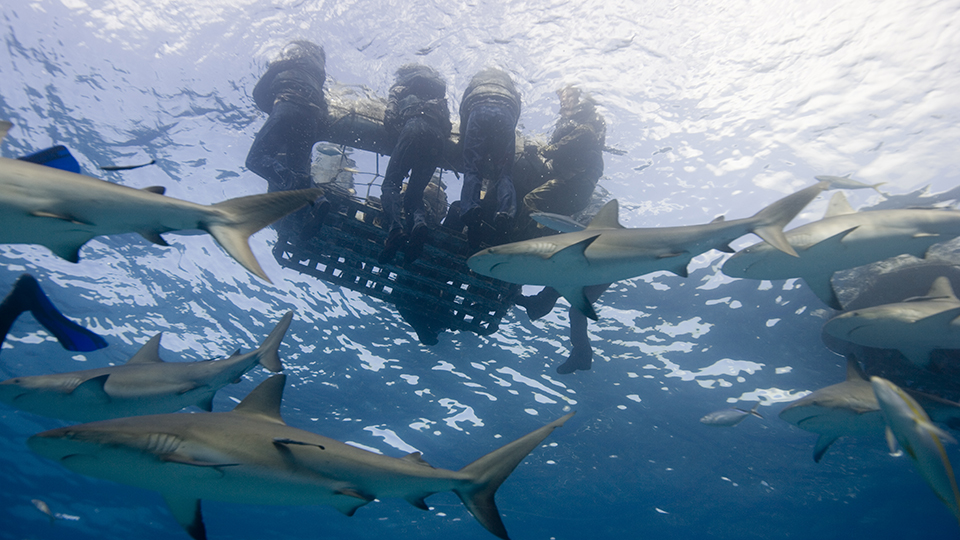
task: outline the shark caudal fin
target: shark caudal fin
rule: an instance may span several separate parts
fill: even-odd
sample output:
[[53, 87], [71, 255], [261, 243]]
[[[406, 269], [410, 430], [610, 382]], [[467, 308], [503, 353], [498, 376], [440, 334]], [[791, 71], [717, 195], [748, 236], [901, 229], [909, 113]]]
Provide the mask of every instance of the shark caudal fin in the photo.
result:
[[776, 201], [756, 214], [751, 220], [756, 222], [751, 231], [777, 249], [792, 256], [797, 257], [797, 253], [787, 240], [783, 230], [786, 225], [800, 213], [803, 209], [808, 204], [829, 186], [829, 182], [821, 182]]
[[278, 354], [278, 349], [293, 318], [293, 311], [288, 311], [281, 319], [257, 350], [258, 358], [260, 364], [267, 369], [274, 372], [279, 372], [283, 371], [283, 366], [280, 358]]
[[55, 336], [66, 350], [87, 352], [106, 347], [108, 343], [99, 335], [66, 318], [53, 304], [46, 295], [35, 278], [28, 274], [22, 274], [16, 281], [12, 290], [0, 303], [0, 344], [2, 344], [14, 321], [25, 311], [30, 311], [36, 320]]
[[270, 279], [265, 274], [249, 247], [249, 237], [261, 229], [285, 216], [318, 199], [324, 193], [319, 187], [301, 190], [283, 191], [235, 198], [211, 205], [218, 211], [200, 224], [203, 229], [210, 233], [221, 246], [236, 260], [248, 270], [269, 283]]
[[468, 510], [488, 531], [505, 540], [509, 538], [494, 500], [496, 490], [526, 456], [556, 428], [561, 426], [576, 413], [570, 413], [484, 456], [463, 468], [459, 471], [472, 478], [467, 485], [454, 489]]

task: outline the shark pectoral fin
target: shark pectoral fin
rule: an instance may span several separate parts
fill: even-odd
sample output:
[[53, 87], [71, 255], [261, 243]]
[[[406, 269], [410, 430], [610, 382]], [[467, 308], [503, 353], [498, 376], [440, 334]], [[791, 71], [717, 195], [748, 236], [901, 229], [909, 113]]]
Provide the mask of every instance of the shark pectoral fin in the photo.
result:
[[901, 354], [913, 364], [919, 367], [926, 367], [930, 364], [932, 349], [928, 347], [917, 346], [915, 347], [902, 347], [898, 349]]
[[164, 363], [159, 354], [159, 346], [162, 336], [162, 332], [150, 338], [126, 363], [128, 365], [143, 364]]
[[830, 307], [836, 310], [843, 310], [843, 307], [836, 294], [831, 281], [831, 274], [804, 275], [802, 279], [816, 296], [823, 302]]
[[196, 405], [201, 409], [207, 412], [212, 412], [213, 408], [213, 403], [214, 393], [212, 393], [200, 400]]
[[836, 436], [830, 436], [821, 434], [816, 442], [814, 450], [814, 460], [817, 464], [820, 462], [826, 452], [832, 444], [838, 437]]
[[205, 540], [207, 538], [201, 510], [201, 501], [197, 499], [175, 497], [171, 495], [163, 495], [164, 498], [174, 518], [189, 535], [195, 540]]
[[888, 447], [890, 455], [896, 457], [900, 456], [902, 452], [899, 447], [898, 441], [891, 428], [888, 425], [885, 429], [885, 437]]
[[569, 288], [558, 288], [556, 289], [571, 305], [585, 316], [597, 322], [598, 317], [591, 303], [587, 298], [582, 287], [571, 287]]
[[87, 380], [80, 384], [70, 392], [70, 395], [81, 401], [99, 403], [106, 403], [111, 401], [110, 396], [105, 391], [104, 386], [110, 374], [104, 374]]
[[357, 509], [374, 500], [374, 497], [365, 495], [358, 491], [352, 488], [344, 488], [335, 493], [344, 497], [337, 497], [332, 505], [339, 511], [348, 517], [352, 517]]
[[202, 229], [210, 233], [222, 248], [249, 271], [269, 283], [269, 279], [259, 264], [249, 246], [249, 237], [254, 233], [292, 212], [316, 200], [323, 194], [323, 190], [318, 188], [282, 191], [231, 199], [212, 205], [214, 212], [200, 223]]
[[162, 238], [158, 232], [154, 231], [140, 231], [139, 234], [148, 241], [154, 244], [165, 247], [169, 247], [169, 244]]
[[913, 235], [912, 234], [912, 238], [916, 239], [921, 238], [938, 237], [942, 235], [936, 233], [920, 232]]
[[429, 505], [426, 504], [425, 500], [425, 496], [421, 497], [413, 496], [409, 496], [404, 498], [409, 503], [419, 509], [429, 511], [430, 509]]

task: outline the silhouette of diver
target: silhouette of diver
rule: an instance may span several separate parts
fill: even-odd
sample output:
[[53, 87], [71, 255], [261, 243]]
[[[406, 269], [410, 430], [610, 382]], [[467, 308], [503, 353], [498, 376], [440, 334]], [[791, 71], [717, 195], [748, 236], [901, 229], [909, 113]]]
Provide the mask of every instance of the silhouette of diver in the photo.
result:
[[87, 352], [106, 347], [107, 343], [101, 336], [69, 320], [56, 308], [43, 291], [35, 278], [28, 274], [23, 274], [17, 279], [12, 290], [0, 303], [0, 344], [1, 346], [14, 322], [23, 311], [30, 311], [37, 321], [56, 337], [64, 348], [71, 351]]

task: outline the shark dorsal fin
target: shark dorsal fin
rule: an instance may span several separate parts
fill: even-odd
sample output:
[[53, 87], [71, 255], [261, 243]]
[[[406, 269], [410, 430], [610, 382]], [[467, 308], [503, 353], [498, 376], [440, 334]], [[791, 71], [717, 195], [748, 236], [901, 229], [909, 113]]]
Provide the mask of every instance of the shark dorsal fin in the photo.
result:
[[136, 353], [127, 361], [126, 365], [161, 363], [163, 362], [159, 355], [159, 347], [162, 331], [151, 338], [142, 346], [140, 350]]
[[846, 380], [849, 381], [859, 380], [862, 381], [866, 381], [861, 370], [857, 361], [853, 355], [847, 355], [847, 363]]
[[277, 423], [284, 424], [280, 412], [280, 408], [286, 376], [279, 374], [268, 378], [247, 395], [233, 410], [234, 413], [255, 417]]
[[824, 218], [828, 218], [843, 215], [857, 213], [850, 205], [845, 196], [842, 192], [837, 192], [832, 196], [825, 213]]
[[605, 204], [595, 215], [586, 229], [599, 228], [608, 228], [620, 229], [624, 228], [619, 222], [619, 204], [617, 199], [613, 199]]
[[723, 215], [719, 215], [710, 222], [711, 223], [720, 223], [725, 222], [725, 216]]
[[939, 276], [933, 282], [927, 296], [934, 298], [950, 298], [957, 299], [951, 285], [949, 278], [945, 276]]
[[401, 458], [402, 460], [414, 463], [420, 465], [428, 467], [433, 468], [431, 465], [422, 458], [422, 454], [418, 451], [417, 452], [413, 452], [406, 455]]
[[163, 195], [165, 194], [165, 187], [161, 186], [148, 186], [150, 187], [145, 187], [141, 190], [156, 194]]

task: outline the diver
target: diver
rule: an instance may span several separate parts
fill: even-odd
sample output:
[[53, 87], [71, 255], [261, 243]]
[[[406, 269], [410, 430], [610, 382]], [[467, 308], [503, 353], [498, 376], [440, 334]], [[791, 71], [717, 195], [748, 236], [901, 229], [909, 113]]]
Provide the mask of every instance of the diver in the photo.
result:
[[496, 197], [496, 213], [493, 219], [493, 228], [499, 234], [504, 235], [512, 229], [517, 210], [516, 191], [511, 179], [511, 167], [515, 159], [516, 129], [521, 110], [521, 97], [509, 75], [498, 68], [486, 68], [475, 75], [464, 92], [459, 111], [461, 124], [460, 131], [463, 149], [463, 170], [464, 176], [461, 196], [460, 219], [467, 228], [468, 241], [472, 249], [476, 249], [486, 240], [483, 227], [484, 218], [480, 205], [480, 196], [482, 180], [481, 167], [488, 161], [491, 168], [489, 177], [493, 183], [490, 193]]
[[[446, 97], [446, 83], [434, 69], [421, 64], [407, 64], [397, 69], [395, 82], [391, 88], [384, 117], [384, 128], [396, 141], [383, 179], [381, 200], [383, 208], [382, 227], [389, 233], [378, 259], [379, 264], [386, 264], [392, 260], [400, 248], [406, 246], [405, 263], [413, 262], [420, 254], [428, 233], [423, 201], [424, 191], [441, 162], [444, 145], [451, 131], [450, 115]], [[401, 189], [404, 178], [409, 172], [409, 181], [402, 195], [404, 221], [401, 225]]]
[[311, 153], [314, 143], [322, 138], [327, 123], [328, 113], [323, 87], [325, 80], [325, 54], [323, 48], [308, 41], [299, 40], [290, 42], [270, 65], [253, 90], [253, 97], [258, 108], [270, 116], [256, 136], [246, 158], [246, 167], [268, 181], [268, 192], [307, 188], [313, 186], [310, 174]]
[[560, 115], [548, 145], [541, 149], [542, 156], [547, 160], [548, 180], [525, 196], [517, 225], [522, 229], [519, 236], [524, 239], [542, 235], [544, 231], [530, 217], [531, 213], [546, 212], [570, 216], [586, 208], [604, 168], [602, 153], [605, 145], [605, 121], [597, 110], [595, 101], [589, 96], [583, 94], [576, 86], [566, 86], [557, 92], [560, 102]]
[[[540, 153], [548, 160], [549, 180], [526, 195], [518, 222], [520, 238], [534, 238], [547, 232], [529, 217], [536, 212], [546, 212], [564, 215], [573, 215], [585, 209], [603, 172], [603, 151], [605, 144], [605, 121], [596, 108], [596, 102], [589, 96], [584, 96], [576, 86], [566, 86], [557, 92], [560, 102], [560, 115], [548, 146], [544, 147]], [[570, 308], [569, 315], [572, 349], [569, 358], [556, 369], [561, 375], [579, 370], [589, 370], [592, 364], [592, 349], [587, 336], [587, 319], [578, 309]], [[551, 312], [561, 294], [551, 287], [545, 287], [535, 296], [520, 296], [516, 303], [524, 308], [530, 320], [536, 320]], [[584, 288], [584, 294], [591, 303], [595, 302], [611, 284], [602, 284]]]

